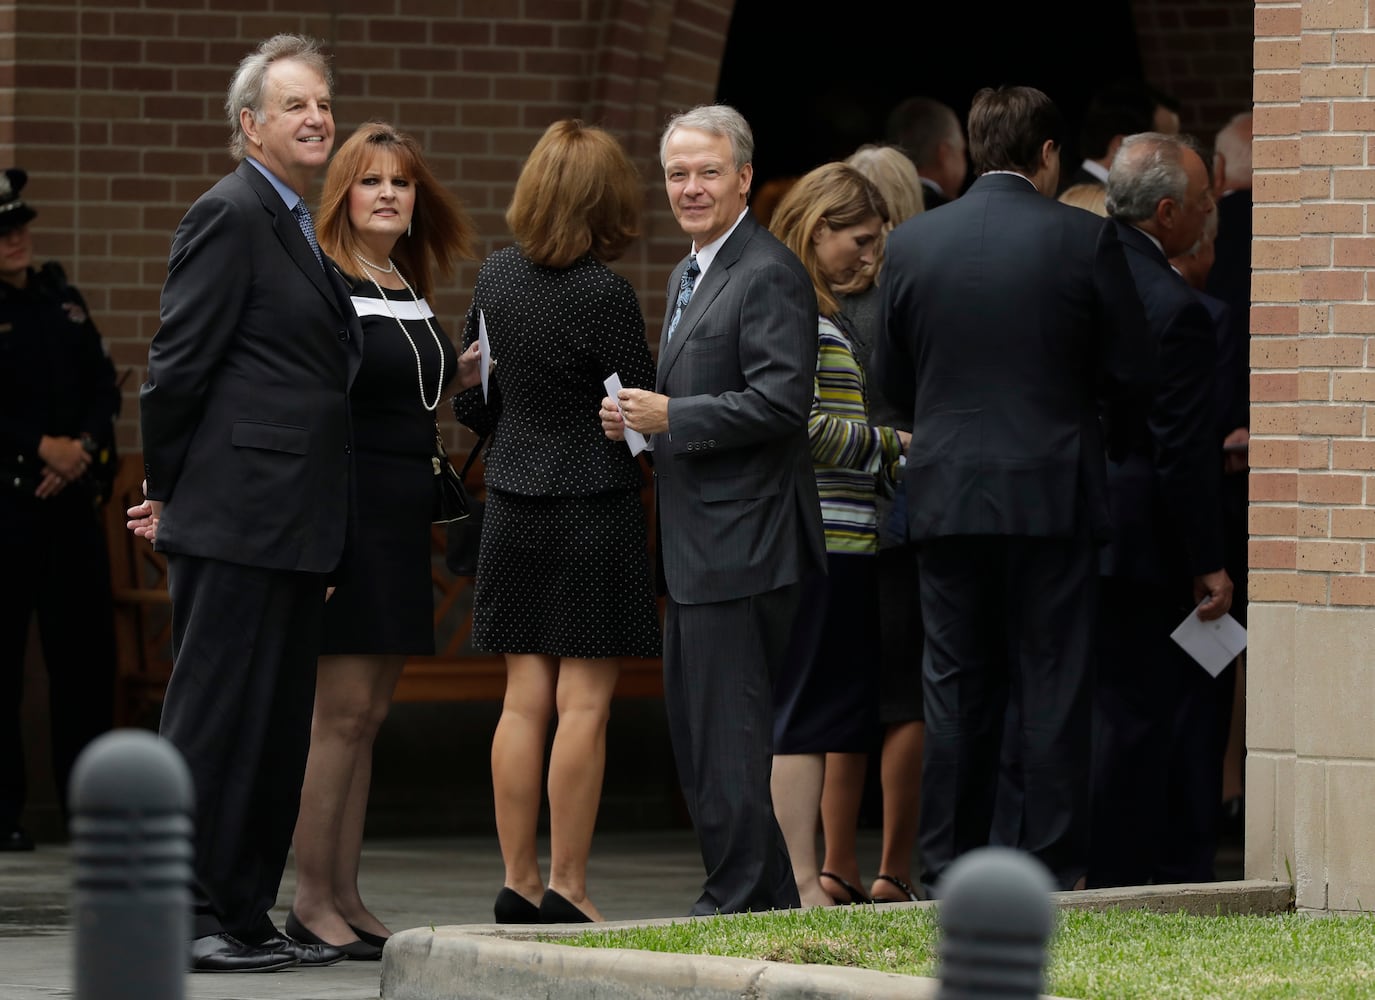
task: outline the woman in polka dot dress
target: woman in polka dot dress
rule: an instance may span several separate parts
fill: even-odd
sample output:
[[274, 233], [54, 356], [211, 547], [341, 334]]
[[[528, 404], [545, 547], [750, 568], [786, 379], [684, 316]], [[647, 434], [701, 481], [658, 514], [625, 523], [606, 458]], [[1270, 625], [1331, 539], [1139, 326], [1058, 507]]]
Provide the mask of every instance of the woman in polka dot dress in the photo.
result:
[[[487, 401], [478, 387], [455, 396], [455, 415], [475, 432], [491, 434], [485, 455], [487, 502], [475, 585], [473, 642], [476, 648], [506, 654], [507, 689], [491, 752], [496, 819], [506, 878], [494, 908], [497, 922], [564, 922], [602, 919], [586, 892], [586, 867], [602, 784], [606, 729], [619, 657], [655, 657], [661, 653], [658, 616], [649, 578], [646, 522], [640, 499], [641, 468], [624, 443], [607, 440], [597, 416], [606, 378], [615, 372], [626, 387], [653, 388], [655, 372], [633, 286], [608, 268], [636, 236], [643, 193], [634, 167], [612, 135], [574, 119], [552, 124], [526, 160], [506, 216], [517, 243], [492, 254], [481, 267], [465, 329], [465, 346], [476, 340], [482, 315], [495, 364]], [[557, 712], [549, 769], [551, 864], [546, 885], [535, 851], [546, 731]]]

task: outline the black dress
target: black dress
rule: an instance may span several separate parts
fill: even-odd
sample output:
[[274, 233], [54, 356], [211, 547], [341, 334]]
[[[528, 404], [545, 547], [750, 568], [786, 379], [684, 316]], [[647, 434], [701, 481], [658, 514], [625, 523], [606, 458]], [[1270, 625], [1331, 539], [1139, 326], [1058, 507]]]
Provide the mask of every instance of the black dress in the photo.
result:
[[454, 397], [457, 418], [480, 433], [492, 432], [485, 456], [486, 508], [475, 584], [473, 646], [486, 651], [584, 658], [657, 657], [661, 651], [658, 616], [649, 578], [646, 520], [640, 498], [641, 470], [624, 443], [607, 440], [598, 418], [604, 378], [616, 372], [625, 387], [652, 388], [655, 376], [636, 295], [627, 281], [589, 255], [562, 269], [535, 265], [512, 246], [492, 254], [480, 270], [464, 337], [465, 346], [476, 338], [481, 309], [496, 363], [488, 402], [477, 387]]
[[[407, 290], [386, 290], [386, 303], [369, 280], [355, 284], [352, 295], [364, 329], [364, 359], [349, 393], [354, 439], [356, 517], [344, 559], [336, 576], [337, 589], [325, 607], [323, 654], [433, 655], [434, 643], [431, 526], [433, 495], [431, 459], [435, 433], [435, 413], [421, 403], [421, 382], [427, 404], [434, 402], [442, 383], [452, 379], [457, 363], [455, 350], [422, 298], [418, 306]], [[425, 321], [426, 315], [440, 342], [438, 347]], [[424, 377], [417, 377], [417, 351]]]

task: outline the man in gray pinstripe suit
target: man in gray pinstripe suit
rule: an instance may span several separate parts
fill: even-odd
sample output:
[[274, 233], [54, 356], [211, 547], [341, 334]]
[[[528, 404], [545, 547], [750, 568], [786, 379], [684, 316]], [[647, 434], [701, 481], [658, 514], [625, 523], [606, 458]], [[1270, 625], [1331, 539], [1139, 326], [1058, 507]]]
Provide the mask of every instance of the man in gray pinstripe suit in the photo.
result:
[[714, 104], [671, 118], [660, 143], [670, 205], [694, 249], [670, 279], [655, 393], [627, 388], [601, 405], [607, 435], [619, 439], [625, 426], [653, 437], [659, 533], [658, 562], [667, 597], [664, 643], [665, 702], [683, 791], [701, 846], [707, 876], [693, 915], [799, 906], [787, 851], [773, 814], [769, 785], [772, 729], [771, 679], [784, 653], [795, 616], [800, 578], [825, 567], [824, 541], [807, 431], [817, 352], [817, 304], [809, 277], [797, 258], [755, 221], [746, 206], [752, 177], [753, 136], [746, 121], [732, 108]]

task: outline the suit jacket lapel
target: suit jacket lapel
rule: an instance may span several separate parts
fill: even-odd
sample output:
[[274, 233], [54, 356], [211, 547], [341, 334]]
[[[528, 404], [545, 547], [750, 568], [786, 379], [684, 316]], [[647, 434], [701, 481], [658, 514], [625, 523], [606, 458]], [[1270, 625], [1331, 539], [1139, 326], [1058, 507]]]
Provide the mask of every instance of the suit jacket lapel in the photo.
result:
[[739, 259], [757, 224], [748, 214], [718, 252], [706, 274], [699, 281], [670, 341], [665, 342], [668, 324], [671, 320], [677, 289], [686, 265], [686, 258], [675, 270], [670, 285], [669, 306], [661, 335], [660, 353], [656, 382], [657, 391], [661, 392], [668, 372], [680, 354], [684, 345], [711, 304], [730, 281], [730, 269]]
[[335, 293], [323, 268], [308, 244], [296, 218], [286, 206], [277, 191], [255, 167], [247, 163], [241, 163], [235, 171], [247, 181], [257, 194], [264, 208], [273, 217], [273, 229], [292, 260], [337, 312], [343, 313]]

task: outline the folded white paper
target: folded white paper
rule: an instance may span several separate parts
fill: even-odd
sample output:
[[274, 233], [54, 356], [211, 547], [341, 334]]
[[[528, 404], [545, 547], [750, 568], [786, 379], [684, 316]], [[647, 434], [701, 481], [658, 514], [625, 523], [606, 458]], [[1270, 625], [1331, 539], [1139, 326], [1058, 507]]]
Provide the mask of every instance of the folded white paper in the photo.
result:
[[[646, 449], [647, 441], [644, 435], [628, 426], [623, 426], [624, 437], [632, 455], [637, 455]], [[620, 404], [618, 395], [622, 387], [618, 373], [613, 373], [604, 380], [605, 389], [609, 397], [616, 402], [618, 410], [620, 410]]]
[[1171, 634], [1171, 638], [1208, 672], [1215, 677], [1245, 649], [1247, 641], [1246, 629], [1227, 613], [1216, 619], [1206, 622], [1199, 618], [1196, 609], [1188, 614], [1184, 620]]
[[490, 367], [491, 353], [490, 344], [485, 323], [485, 315], [479, 308], [478, 340], [480, 351], [480, 373], [484, 402], [488, 401], [490, 374]]

